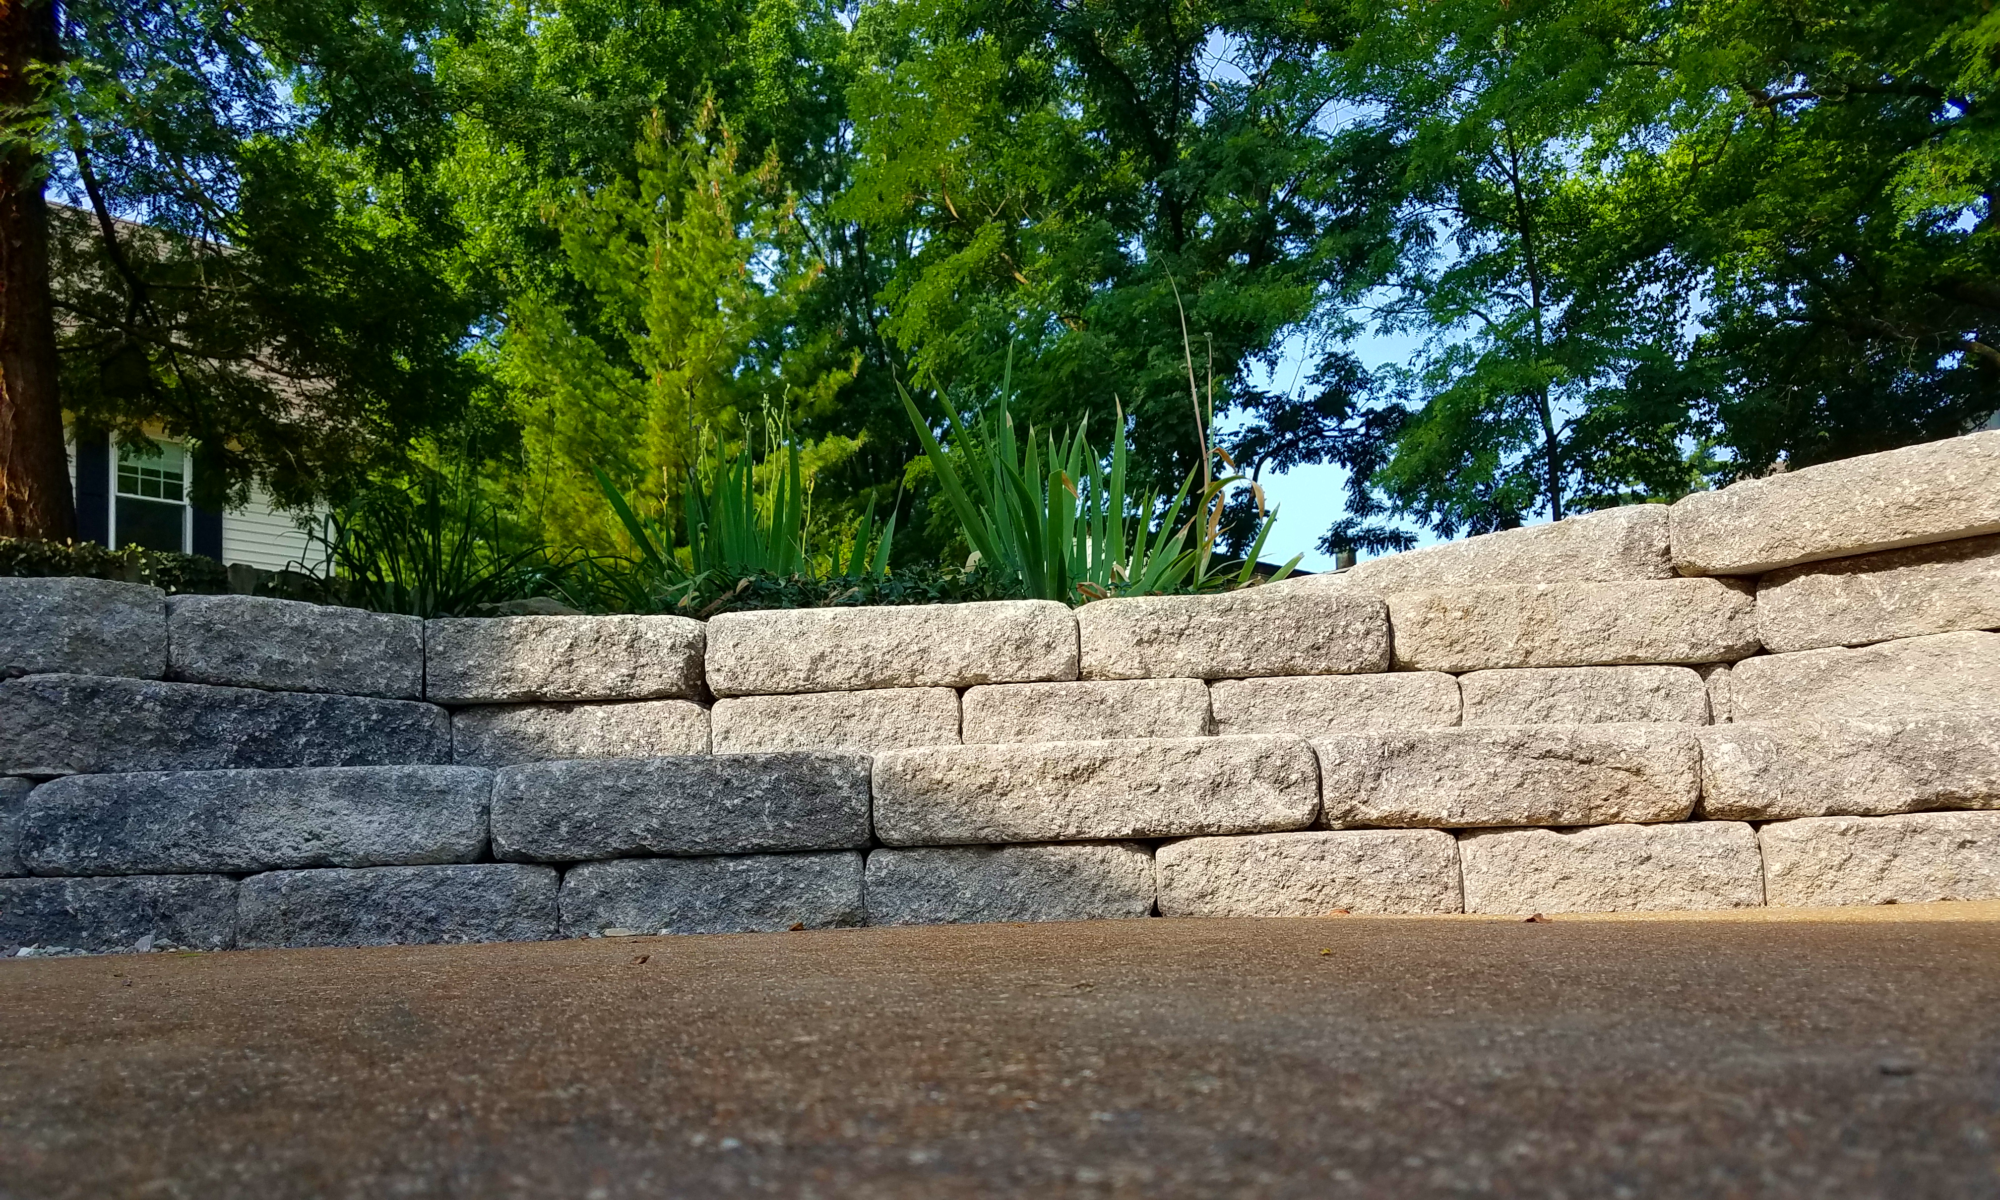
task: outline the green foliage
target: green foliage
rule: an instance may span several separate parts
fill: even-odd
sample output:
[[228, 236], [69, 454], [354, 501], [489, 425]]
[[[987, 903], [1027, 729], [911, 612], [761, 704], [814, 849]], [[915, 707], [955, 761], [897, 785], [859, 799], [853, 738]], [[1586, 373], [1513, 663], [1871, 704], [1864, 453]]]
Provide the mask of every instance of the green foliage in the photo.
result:
[[210, 594], [230, 591], [227, 571], [214, 560], [201, 556], [152, 551], [131, 545], [114, 551], [93, 543], [57, 543], [0, 537], [0, 577], [91, 577], [152, 585], [170, 594], [185, 593]]

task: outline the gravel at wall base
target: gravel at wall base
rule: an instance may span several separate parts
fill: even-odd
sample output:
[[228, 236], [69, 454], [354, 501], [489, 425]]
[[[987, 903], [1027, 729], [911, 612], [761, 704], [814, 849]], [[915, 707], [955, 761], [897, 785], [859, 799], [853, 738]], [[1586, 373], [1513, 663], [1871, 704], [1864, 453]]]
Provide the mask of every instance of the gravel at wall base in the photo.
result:
[[1671, 542], [1676, 569], [1683, 575], [1752, 575], [1803, 563], [2000, 532], [2000, 431], [1991, 431], [1830, 462], [1688, 495], [1671, 507]]
[[2000, 713], [1908, 718], [1796, 720], [1722, 726], [1701, 731], [1704, 815], [1715, 819], [1769, 820], [1836, 815], [1883, 815], [1937, 809], [2000, 809]]
[[132, 875], [217, 872], [242, 874], [284, 868], [429, 864], [476, 861], [486, 846], [491, 775], [483, 770], [443, 765], [111, 774], [63, 777], [34, 790], [21, 820], [21, 860], [38, 875]]
[[491, 818], [492, 853], [501, 860], [567, 862], [649, 855], [691, 856], [866, 848], [870, 843], [869, 759], [862, 756], [817, 752], [778, 753], [547, 762], [506, 767], [496, 772]]
[[846, 927], [865, 924], [862, 854], [852, 851], [695, 858], [626, 859], [584, 863], [565, 872], [560, 898], [562, 937], [581, 937], [616, 929], [647, 933], [710, 934]]
[[1146, 917], [1155, 903], [1153, 857], [1144, 846], [1131, 843], [939, 847], [873, 850], [867, 858], [866, 893], [869, 924], [885, 925], [1089, 920]]
[[1308, 827], [1318, 808], [1317, 772], [1310, 748], [1298, 738], [1262, 736], [972, 745], [889, 752], [874, 758], [875, 833], [883, 843], [898, 846], [1104, 840], [1278, 831]]
[[1762, 576], [1756, 590], [1761, 641], [1774, 653], [1838, 646], [1853, 646], [1959, 630], [2000, 630], [2000, 536], [1987, 536], [1792, 567]]
[[716, 696], [807, 693], [880, 688], [963, 687], [989, 683], [1068, 680], [1077, 678], [1077, 621], [1067, 606], [1054, 601], [1026, 600], [933, 605], [778, 610], [719, 614], [708, 623], [707, 683]]
[[168, 677], [180, 681], [298, 692], [319, 692], [413, 700], [422, 698], [424, 679], [424, 630], [421, 618], [279, 599], [237, 595], [179, 595], [167, 600]]
[[453, 758], [457, 764], [494, 767], [529, 762], [567, 759], [643, 757], [703, 754], [710, 752], [710, 713], [692, 700], [666, 700], [473, 706], [452, 713]]
[[149, 935], [155, 947], [223, 950], [236, 943], [238, 883], [230, 877], [215, 875], [166, 875], [105, 878], [34, 878], [0, 879], [0, 946], [17, 945], [95, 952], [134, 950]]
[[1382, 729], [1398, 730], [1456, 726], [1460, 721], [1460, 687], [1454, 676], [1435, 672], [1398, 672], [1393, 673], [1335, 676], [1274, 677], [1217, 681], [1210, 686], [1210, 701], [1220, 735], [1283, 734], [1305, 737]]
[[1179, 677], [1204, 679], [1381, 672], [1389, 667], [1390, 633], [1387, 610], [1380, 598], [1336, 588], [1259, 587], [1220, 594], [1118, 598], [1095, 601], [1077, 611], [1080, 677], [1095, 680]]
[[701, 688], [707, 631], [702, 622], [670, 615], [614, 615], [610, 616], [539, 616], [433, 619], [425, 623], [426, 695], [433, 703], [452, 704], [634, 700], [694, 697]]
[[1880, 643], [1860, 648], [1835, 648], [1759, 656], [1737, 663], [1731, 670], [1730, 688], [1734, 722], [1761, 722], [1800, 718], [1891, 718], [2000, 711], [2000, 632], [1954, 632]]
[[1672, 578], [1674, 574], [1668, 539], [1669, 511], [1665, 505], [1633, 505], [1604, 510], [1547, 524], [1485, 534], [1442, 545], [1372, 559], [1341, 572], [1302, 578], [1297, 586], [1349, 586], [1381, 594], [1481, 586], [1571, 582], [1599, 582]]
[[1464, 672], [1508, 668], [1678, 664], [1686, 665], [1742, 659], [1759, 649], [1754, 600], [1746, 589], [1712, 578], [1645, 581], [1502, 586], [1394, 594], [1389, 597], [1396, 669]]
[[1469, 832], [1459, 839], [1467, 913], [1599, 912], [1701, 910], [1761, 906], [1764, 902], [1762, 863], [1756, 833], [1741, 822], [1693, 821], [1653, 825], [1609, 825], [1580, 829], [1523, 829]]
[[926, 745], [957, 744], [960, 739], [960, 700], [957, 692], [945, 686], [726, 698], [717, 701], [711, 713], [716, 753], [740, 753], [814, 750], [853, 753], [868, 753]]
[[557, 935], [559, 873], [548, 867], [490, 864], [281, 871], [253, 875], [241, 881], [238, 897], [238, 944], [244, 948], [355, 946], [547, 940]]
[[1381, 732], [1314, 739], [1321, 767], [1323, 822], [1329, 827], [1454, 828], [1510, 826], [1564, 826], [1681, 821], [1691, 814], [1700, 795], [1699, 753], [1693, 730], [1684, 726], [1624, 724], [1620, 725], [1471, 727], [1401, 733]]
[[1201, 837], [1166, 843], [1156, 851], [1160, 914], [1169, 917], [1316, 917], [1342, 910], [1353, 913], [1418, 913], [1459, 912], [1462, 907], [1457, 842], [1441, 830], [1359, 830], [1294, 832], [1237, 837]]
[[450, 719], [445, 709], [418, 702], [72, 675], [38, 675], [0, 683], [0, 774], [49, 775], [142, 771], [447, 763], [450, 758]]
[[1624, 723], [1630, 722], [1705, 725], [1711, 720], [1708, 692], [1702, 677], [1693, 668], [1678, 666], [1611, 666], [1607, 667], [1535, 668], [1470, 672], [1457, 680], [1463, 696], [1462, 722], [1465, 726]]
[[1210, 735], [1209, 688], [1198, 679], [1143, 679], [990, 685], [968, 689], [963, 697], [963, 741], [967, 743], [996, 743], [1191, 737]]
[[34, 786], [31, 780], [0, 776], [0, 878], [25, 874], [19, 855], [20, 828], [25, 803]]
[[2000, 812], [1937, 812], [1875, 817], [1830, 816], [1769, 823], [1759, 829], [1769, 905], [1791, 907], [1861, 905], [2000, 898]]
[[164, 675], [169, 657], [165, 594], [153, 587], [98, 579], [60, 578], [0, 578], [0, 677], [66, 672], [151, 679]]

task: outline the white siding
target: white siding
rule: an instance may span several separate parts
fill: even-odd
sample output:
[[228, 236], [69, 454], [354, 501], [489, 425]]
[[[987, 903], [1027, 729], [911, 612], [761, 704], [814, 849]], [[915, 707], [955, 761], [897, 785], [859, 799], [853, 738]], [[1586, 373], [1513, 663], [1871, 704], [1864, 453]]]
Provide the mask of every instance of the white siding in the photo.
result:
[[310, 542], [307, 535], [299, 529], [293, 513], [273, 511], [263, 487], [253, 484], [249, 500], [243, 509], [224, 512], [222, 526], [223, 562], [242, 563], [266, 570], [281, 570], [294, 563], [307, 562], [314, 566], [324, 549]]

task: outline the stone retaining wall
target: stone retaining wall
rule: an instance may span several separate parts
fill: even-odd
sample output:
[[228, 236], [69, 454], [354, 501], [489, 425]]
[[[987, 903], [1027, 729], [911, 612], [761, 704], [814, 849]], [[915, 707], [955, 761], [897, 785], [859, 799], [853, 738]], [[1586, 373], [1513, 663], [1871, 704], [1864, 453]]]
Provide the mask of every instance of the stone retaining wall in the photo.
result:
[[1372, 561], [1351, 570], [1216, 596], [735, 613], [704, 623], [673, 616], [411, 619], [244, 596], [166, 597], [146, 587], [89, 579], [0, 579], [0, 949], [55, 952], [536, 939], [620, 932], [721, 932], [962, 921], [1453, 912], [1517, 913], [1915, 902], [2000, 896], [2000, 433], [1986, 433], [1750, 481], [1668, 505], [1619, 509]]

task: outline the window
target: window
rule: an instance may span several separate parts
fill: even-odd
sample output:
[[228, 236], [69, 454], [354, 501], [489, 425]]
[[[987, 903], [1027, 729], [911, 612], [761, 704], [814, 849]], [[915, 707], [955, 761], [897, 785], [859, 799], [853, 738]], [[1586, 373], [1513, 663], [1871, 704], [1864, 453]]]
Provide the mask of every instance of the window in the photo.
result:
[[113, 527], [113, 547], [135, 545], [149, 550], [186, 552], [189, 527], [187, 460], [185, 450], [177, 444], [123, 442], [119, 445]]

